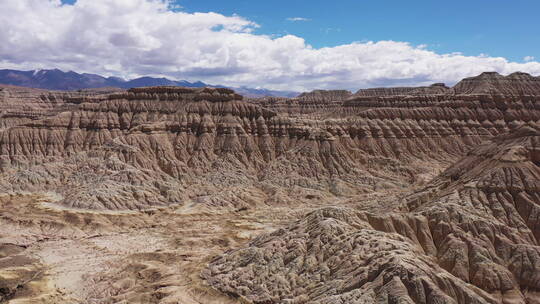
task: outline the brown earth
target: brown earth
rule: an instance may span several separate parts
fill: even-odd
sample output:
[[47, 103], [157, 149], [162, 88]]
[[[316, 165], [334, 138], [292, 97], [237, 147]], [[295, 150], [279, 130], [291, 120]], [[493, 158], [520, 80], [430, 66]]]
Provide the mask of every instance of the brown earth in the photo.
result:
[[400, 301], [406, 303], [540, 303], [540, 169], [537, 158], [540, 150], [540, 128], [525, 126], [509, 134], [497, 137], [490, 143], [481, 146], [447, 170], [423, 189], [396, 202], [392, 211], [384, 210], [361, 211], [365, 203], [359, 201], [353, 210], [341, 206], [316, 210], [285, 228], [257, 237], [244, 248], [231, 251], [213, 260], [202, 276], [217, 290], [258, 303], [371, 303]]
[[117, 92], [98, 90], [63, 93], [3, 86], [0, 102], [0, 300], [23, 303], [319, 303], [540, 303], [539, 155], [540, 92], [539, 79], [519, 72], [506, 76], [486, 73], [463, 80], [451, 89], [439, 83], [429, 87], [368, 89], [352, 94], [346, 91], [313, 91], [292, 99], [268, 98], [246, 100], [229, 89], [161, 87], [140, 88]]

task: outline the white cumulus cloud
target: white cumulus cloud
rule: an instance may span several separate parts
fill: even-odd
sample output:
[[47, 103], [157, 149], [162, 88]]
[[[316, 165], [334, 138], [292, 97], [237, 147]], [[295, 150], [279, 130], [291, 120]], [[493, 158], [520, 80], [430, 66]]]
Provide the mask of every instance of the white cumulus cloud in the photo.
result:
[[0, 0], [0, 68], [34, 69], [41, 68], [54, 68], [127, 77], [134, 77], [143, 75], [164, 76], [177, 79], [200, 80], [215, 84], [294, 90], [305, 90], [317, 88], [340, 88], [355, 89], [363, 87], [393, 85], [420, 85], [435, 82], [453, 83], [464, 77], [476, 75], [484, 71], [495, 71], [506, 74], [516, 71], [528, 72], [535, 75], [540, 75], [540, 63], [533, 60], [521, 63], [513, 62], [501, 57], [479, 56], [465, 56], [459, 53], [439, 54], [424, 47], [397, 41], [357, 42], [333, 47], [313, 48], [301, 37], [290, 35], [275, 38], [254, 33], [257, 24], [240, 16], [226, 16], [216, 13], [188, 13], [170, 9], [171, 2], [163, 0], [79, 0], [73, 5], [62, 5], [59, 0]]
[[533, 56], [526, 56], [522, 59], [526, 62], [530, 62], [535, 60], [535, 57]]

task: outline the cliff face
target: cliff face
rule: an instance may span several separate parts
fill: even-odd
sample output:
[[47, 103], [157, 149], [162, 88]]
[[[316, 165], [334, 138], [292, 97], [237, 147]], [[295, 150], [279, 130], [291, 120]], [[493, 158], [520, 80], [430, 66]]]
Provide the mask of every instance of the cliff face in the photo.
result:
[[418, 96], [429, 95], [442, 94], [446, 94], [451, 93], [451, 89], [443, 83], [436, 83], [430, 86], [420, 87], [400, 87], [378, 88], [361, 89], [356, 92], [353, 96], [364, 97], [394, 96], [405, 96], [409, 95]]
[[407, 196], [401, 206], [395, 203], [396, 212], [363, 212], [342, 208], [327, 208], [314, 211], [284, 229], [260, 236], [244, 248], [228, 252], [213, 260], [202, 275], [210, 284], [222, 292], [243, 297], [255, 303], [391, 303], [398, 299], [407, 303], [537, 303], [540, 278], [540, 228], [538, 220], [540, 213], [540, 168], [538, 164], [538, 153], [540, 146], [540, 128], [525, 126], [477, 148], [446, 171], [420, 192]]
[[[528, 75], [514, 74], [506, 77], [491, 77], [486, 81], [485, 74], [458, 84], [453, 93], [416, 96], [407, 95], [355, 96], [345, 101], [340, 110], [343, 116], [355, 117], [350, 138], [364, 138], [361, 149], [372, 155], [386, 155], [390, 158], [422, 157], [434, 163], [441, 158], [452, 159], [451, 155], [466, 155], [421, 190], [407, 195], [398, 203], [390, 204], [392, 211], [380, 206], [364, 211], [333, 207], [313, 211], [283, 229], [260, 236], [243, 248], [225, 253], [212, 261], [202, 275], [215, 289], [258, 303], [393, 303], [398, 300], [407, 303], [536, 303], [539, 297], [540, 241], [538, 220], [540, 215], [540, 175], [538, 153], [540, 142], [538, 90]], [[364, 209], [364, 202], [358, 202], [355, 208]], [[517, 76], [525, 82], [513, 81]], [[463, 91], [466, 83], [469, 91]]]
[[[2, 271], [13, 271], [11, 260], [36, 266], [35, 272], [20, 272], [6, 284], [3, 292], [10, 296], [21, 286], [39, 285], [26, 279], [46, 268], [42, 286], [53, 286], [59, 302], [65, 302], [64, 289], [71, 301], [88, 302], [304, 303], [538, 303], [540, 256], [540, 185], [540, 96], [528, 75], [518, 77], [524, 81], [487, 80], [497, 91], [483, 91], [485, 74], [467, 83], [467, 93], [443, 87], [369, 92], [351, 96], [346, 92], [314, 92], [291, 99], [245, 99], [229, 89], [162, 87], [140, 88], [117, 92], [47, 92], [12, 88], [2, 91], [0, 124], [0, 226], [0, 242], [18, 245], [10, 253], [0, 244], [0, 256], [7, 255]], [[20, 256], [41, 258], [26, 261]]]
[[319, 117], [327, 115], [337, 111], [343, 101], [352, 96], [351, 92], [344, 90], [313, 90], [315, 91], [303, 93], [294, 98], [267, 97], [255, 99], [250, 99], [250, 102], [254, 103], [284, 115], [310, 115]]
[[[210, 201], [210, 205], [237, 206], [252, 201], [251, 197], [266, 197], [261, 201], [272, 202], [277, 192], [268, 188], [300, 187], [304, 191], [321, 191], [338, 195], [348, 195], [377, 188], [379, 184], [395, 187], [414, 182], [429, 171], [423, 164], [430, 164], [435, 168], [453, 161], [466, 154], [471, 148], [490, 138], [514, 129], [524, 124], [537, 124], [540, 119], [540, 99], [536, 96], [442, 95], [365, 97], [354, 96], [344, 101], [332, 101], [349, 95], [345, 92], [317, 92], [284, 102], [285, 108], [247, 101], [229, 89], [154, 87], [134, 89], [105, 98], [98, 96], [70, 96], [60, 99], [64, 103], [42, 119], [23, 120], [0, 132], [0, 153], [5, 180], [13, 182], [3, 184], [5, 190], [39, 189], [43, 191], [65, 187], [60, 193], [70, 200], [63, 203], [73, 207], [126, 209], [174, 203], [215, 195], [226, 197]], [[112, 179], [107, 170], [112, 170], [117, 190], [109, 191], [104, 187], [100, 201], [94, 206], [95, 199], [80, 199], [75, 186], [64, 183], [79, 175], [81, 185], [91, 192], [92, 181], [106, 174], [105, 180]], [[234, 193], [239, 188], [249, 189], [244, 199], [238, 199]], [[139, 185], [145, 195], [134, 195], [133, 185]], [[92, 169], [80, 175], [84, 163]], [[50, 100], [37, 99], [48, 107]], [[297, 109], [287, 114], [283, 113], [285, 109]], [[229, 186], [230, 192], [217, 190]], [[150, 182], [158, 179], [162, 184]], [[121, 198], [122, 202], [110, 203]]]
[[[277, 111], [292, 114], [311, 114], [302, 111], [303, 107], [309, 107], [313, 101], [319, 101], [319, 104], [332, 104], [325, 110], [327, 115], [341, 117], [345, 115], [353, 115], [359, 112], [376, 107], [409, 107], [432, 106], [442, 102], [450, 103], [461, 102], [506, 102], [511, 103], [517, 101], [527, 102], [540, 95], [540, 77], [534, 77], [528, 74], [518, 72], [505, 76], [492, 72], [487, 72], [474, 77], [464, 79], [451, 88], [442, 83], [438, 83], [424, 87], [398, 87], [362, 89], [351, 95], [346, 94], [338, 95], [337, 91], [316, 91], [302, 94], [295, 98], [278, 98], [260, 99], [259, 103], [265, 107], [273, 107]], [[316, 97], [314, 96], [333, 96], [330, 98]], [[304, 101], [299, 97], [308, 97]], [[343, 113], [343, 107], [347, 112]]]
[[74, 92], [64, 92], [50, 91], [3, 85], [0, 88], [0, 129], [6, 128], [31, 122], [46, 117], [55, 115], [63, 111], [75, 110], [78, 104], [87, 101], [97, 101], [105, 99], [107, 94], [114, 91], [105, 89]]
[[[252, 187], [248, 192], [263, 192], [262, 181], [283, 186], [300, 184], [307, 187], [328, 189], [332, 174], [347, 176], [348, 184], [355, 184], [353, 177], [359, 175], [357, 161], [351, 157], [362, 154], [343, 145], [349, 140], [332, 135], [324, 123], [302, 119], [294, 120], [247, 102], [242, 101], [242, 97], [227, 89], [196, 89], [156, 87], [130, 90], [126, 93], [111, 95], [106, 101], [81, 103], [76, 110], [11, 128], [0, 133], [0, 150], [6, 190], [58, 190], [65, 199], [62, 204], [72, 207], [99, 209], [137, 209], [204, 197], [217, 192], [225, 197], [209, 204], [228, 205], [240, 205], [248, 199], [237, 200], [235, 190]], [[285, 178], [297, 175], [296, 179]]]
[[486, 72], [476, 77], [466, 78], [461, 81], [453, 88], [456, 94], [486, 94], [493, 95], [514, 96], [535, 95], [539, 95], [540, 87], [540, 79], [525, 73], [516, 72], [507, 76], [503, 76], [495, 72]]
[[[212, 90], [196, 94], [195, 90], [171, 88], [172, 92], [157, 92], [168, 88], [158, 88], [151, 89], [133, 89], [127, 93], [112, 95], [108, 99], [101, 102], [92, 102], [82, 103], [75, 111], [65, 112], [55, 116], [11, 129], [3, 134], [1, 153], [5, 155], [22, 156], [26, 155], [61, 156], [76, 152], [84, 151], [101, 146], [106, 142], [121, 135], [128, 135], [128, 131], [146, 124], [159, 123], [176, 123], [174, 127], [200, 135], [204, 133], [206, 128], [215, 128], [215, 126], [208, 127], [209, 121], [205, 121], [204, 116], [234, 116], [240, 119], [253, 119], [271, 112], [238, 101], [241, 97], [236, 95], [231, 91], [223, 89], [224, 93]], [[47, 138], [50, 140], [35, 140], [30, 150], [25, 150], [25, 137], [37, 135], [43, 139]], [[195, 99], [204, 97], [204, 101]]]
[[348, 98], [353, 94], [349, 91], [343, 90], [313, 90], [315, 91], [300, 94], [296, 98], [303, 101], [317, 101], [324, 102], [341, 101]]
[[[505, 92], [523, 91], [525, 87], [529, 88], [528, 95], [475, 93], [465, 94], [461, 88], [466, 80], [451, 89], [441, 84], [436, 84], [430, 87], [412, 88], [397, 88], [361, 90], [356, 94], [340, 102], [320, 103], [315, 105], [309, 101], [289, 100], [284, 99], [261, 105], [277, 112], [299, 117], [311, 117], [324, 120], [335, 129], [330, 131], [333, 135], [342, 132], [350, 137], [355, 147], [369, 154], [395, 158], [414, 158], [419, 155], [430, 157], [447, 155], [460, 156], [471, 147], [491, 137], [508, 131], [528, 122], [534, 123], [540, 121], [540, 90], [530, 84], [535, 78], [529, 75], [516, 73], [505, 77], [500, 75], [494, 78], [517, 79], [501, 84], [501, 90]], [[483, 74], [470, 80], [471, 92], [481, 92], [486, 76]]]

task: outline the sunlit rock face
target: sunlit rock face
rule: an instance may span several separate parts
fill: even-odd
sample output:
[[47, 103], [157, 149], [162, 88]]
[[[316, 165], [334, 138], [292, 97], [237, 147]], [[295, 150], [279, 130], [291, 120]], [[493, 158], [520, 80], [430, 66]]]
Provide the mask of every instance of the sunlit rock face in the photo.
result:
[[540, 169], [538, 161], [538, 152], [540, 148], [540, 128], [533, 126], [524, 126], [508, 134], [496, 137], [490, 142], [475, 149], [439, 176], [422, 191], [408, 196], [396, 204], [396, 211], [391, 213], [363, 212], [338, 207], [316, 210], [283, 229], [260, 236], [243, 248], [228, 252], [214, 259], [201, 274], [213, 287], [225, 293], [244, 298], [254, 303], [394, 303], [398, 300], [405, 303], [535, 303], [539, 300], [540, 274], [540, 225]]
[[[230, 89], [211, 88], [151, 87], [122, 90], [107, 89], [72, 92], [56, 92], [4, 86], [0, 92], [0, 235], [0, 271], [1, 297], [20, 299], [37, 295], [50, 297], [50, 302], [111, 303], [121, 302], [172, 303], [538, 303], [540, 256], [540, 184], [540, 92], [535, 78], [525, 74], [501, 75], [489, 73], [464, 80], [451, 89], [443, 84], [412, 88], [377, 88], [357, 91], [313, 91], [294, 98], [244, 98]], [[9, 281], [1, 281], [4, 273], [10, 274]]]
[[[313, 91], [292, 99], [245, 100], [232, 90], [216, 88], [149, 87], [111, 93], [33, 93], [17, 97], [23, 105], [5, 111], [4, 127], [0, 132], [0, 154], [5, 183], [1, 186], [7, 191], [53, 190], [63, 195], [66, 206], [96, 209], [134, 209], [180, 203], [194, 197], [211, 195], [227, 196], [210, 203], [219, 206], [239, 206], [256, 201], [253, 193], [267, 193], [268, 185], [278, 188], [296, 186], [342, 196], [372, 190], [382, 183], [392, 188], [415, 182], [427, 170], [425, 164], [430, 163], [436, 167], [453, 162], [484, 141], [527, 124], [537, 124], [540, 119], [540, 96], [534, 93], [536, 78], [521, 74], [506, 76], [483, 74], [475, 78], [465, 80], [451, 89], [439, 83], [429, 87], [361, 90], [353, 95], [347, 91]], [[506, 95], [481, 93], [476, 87], [502, 87], [501, 92], [527, 91], [527, 95], [512, 94]], [[7, 108], [13, 103], [14, 91], [5, 91], [3, 99]], [[250, 189], [243, 200], [233, 193], [239, 188]], [[94, 180], [103, 181], [102, 188], [90, 186]], [[472, 93], [462, 93], [466, 85]], [[229, 188], [231, 192], [218, 190], [223, 187]]]

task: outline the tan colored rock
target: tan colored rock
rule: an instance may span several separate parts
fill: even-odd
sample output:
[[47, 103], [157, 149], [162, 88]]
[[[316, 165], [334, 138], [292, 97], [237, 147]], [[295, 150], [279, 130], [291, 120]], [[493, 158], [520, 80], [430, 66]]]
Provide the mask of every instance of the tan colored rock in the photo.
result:
[[536, 126], [524, 126], [507, 135], [498, 136], [490, 143], [481, 146], [443, 173], [421, 192], [405, 198], [403, 208], [406, 212], [381, 213], [361, 212], [336, 207], [317, 210], [283, 229], [259, 237], [244, 248], [228, 252], [212, 261], [202, 275], [213, 287], [223, 292], [243, 298], [254, 303], [392, 303], [396, 300], [414, 303], [537, 303], [539, 295], [540, 273], [539, 219], [540, 211], [540, 171], [537, 156], [540, 145], [540, 129]]
[[507, 76], [503, 76], [495, 72], [485, 72], [478, 76], [464, 79], [457, 84], [453, 89], [458, 94], [488, 94], [493, 95], [516, 96], [539, 95], [540, 87], [540, 80], [538, 77], [534, 77], [526, 73], [519, 72], [513, 73]]
[[443, 94], [447, 94], [451, 92], [450, 88], [443, 83], [436, 83], [430, 86], [418, 87], [400, 87], [378, 88], [361, 89], [356, 92], [353, 96], [375, 97], [380, 96], [391, 96], [395, 95], [399, 96], [416, 95], [428, 95]]
[[[502, 94], [481, 90], [483, 80], [466, 86], [474, 93], [457, 93], [441, 86], [410, 91], [346, 97], [346, 92], [312, 92], [303, 99], [247, 100], [228, 89], [162, 87], [142, 88], [116, 92], [65, 92], [15, 93], [1, 107], [14, 115], [0, 117], [0, 188], [0, 260], [5, 243], [27, 248], [14, 256], [37, 258], [29, 266], [48, 271], [28, 281], [23, 270], [0, 262], [0, 280], [10, 275], [8, 295], [21, 302], [38, 295], [44, 303], [114, 303], [118, 302], [177, 303], [538, 303], [538, 179], [538, 124], [540, 119], [538, 94], [514, 94], [522, 88], [534, 92], [534, 82], [523, 75], [507, 82], [495, 86]], [[22, 289], [12, 293], [18, 283]]]

